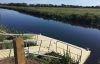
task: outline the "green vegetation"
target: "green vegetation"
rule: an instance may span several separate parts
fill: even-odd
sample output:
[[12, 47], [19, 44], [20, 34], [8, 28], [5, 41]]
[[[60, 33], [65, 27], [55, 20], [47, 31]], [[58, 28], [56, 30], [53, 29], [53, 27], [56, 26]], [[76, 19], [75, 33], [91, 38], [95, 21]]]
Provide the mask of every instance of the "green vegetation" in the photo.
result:
[[3, 45], [3, 49], [9, 49], [13, 48], [13, 44], [11, 43], [4, 43]]
[[29, 39], [31, 39], [31, 36], [23, 36], [23, 38], [24, 40]]
[[[28, 35], [30, 36], [23, 36], [24, 41], [25, 40], [28, 39], [32, 39], [33, 35], [32, 36]], [[34, 36], [35, 36], [35, 35], [34, 34]]]
[[0, 33], [5, 33], [9, 30], [5, 27], [7, 26], [0, 25]]
[[33, 42], [28, 42], [26, 43], [25, 41], [24, 46], [24, 47], [35, 46], [37, 46], [37, 43]]
[[3, 41], [5, 38], [5, 36], [0, 35], [0, 41]]
[[57, 57], [59, 58], [55, 58], [47, 56], [42, 56], [40, 55], [36, 56], [33, 54], [28, 54], [30, 55], [26, 57], [32, 60], [35, 60], [40, 62], [40, 64], [80, 64], [78, 62], [74, 62], [69, 56], [68, 54], [64, 54], [63, 56], [58, 53], [52, 52], [51, 53], [47, 53], [46, 55], [55, 56], [53, 57]]
[[74, 8], [60, 7], [37, 7], [23, 6], [14, 6], [0, 5], [0, 8], [3, 8], [16, 10], [20, 12], [27, 13], [35, 16], [44, 18], [49, 19], [58, 20], [62, 22], [69, 23], [77, 25], [81, 25], [87, 27], [87, 26], [90, 27], [94, 27], [99, 28], [100, 26], [100, 11], [99, 13], [100, 9], [98, 8]]
[[[8, 42], [0, 43], [0, 45], [2, 45], [1, 49], [9, 49], [13, 48], [13, 43], [8, 41]], [[35, 46], [37, 46], [37, 44], [33, 42], [24, 42], [24, 47]], [[6, 37], [1, 37], [0, 35], [0, 40], [2, 38], [1, 42], [4, 40], [3, 38], [7, 39], [6, 38]]]
[[[0, 33], [6, 33], [8, 31], [6, 27], [2, 25], [0, 25]], [[3, 41], [4, 40], [6, 36], [0, 35], [0, 41]]]
[[[8, 49], [13, 48], [13, 44], [8, 41], [10, 43], [4, 42], [5, 43], [0, 43], [0, 45], [4, 45], [0, 48]], [[3, 40], [11, 40], [15, 37], [14, 36], [10, 36], [0, 35], [0, 42], [3, 42]], [[7, 29], [6, 26], [0, 25], [0, 33], [9, 33], [11, 31]], [[28, 41], [30, 42], [24, 42], [24, 47], [34, 46], [38, 45], [36, 43], [32, 42]], [[32, 36], [22, 36], [24, 40], [28, 39], [32, 39], [33, 34]], [[22, 32], [15, 31], [17, 32], [15, 33], [19, 33], [22, 34]]]
[[[7, 28], [7, 26], [1, 25], [0, 26], [0, 33], [8, 33], [10, 32], [10, 29]], [[2, 41], [6, 39], [10, 39], [8, 38], [10, 37], [3, 35], [0, 34], [0, 41]]]
[[[90, 16], [95, 15], [99, 17], [100, 17], [100, 12], [99, 14], [100, 9], [96, 8], [98, 9], [90, 8], [68, 8], [54, 7], [25, 7], [19, 6], [21, 7], [15, 6], [6, 6], [2, 5], [4, 6], [1, 5], [0, 7], [13, 9], [18, 10], [26, 11], [34, 14], [36, 11], [37, 13], [36, 14], [44, 14], [45, 16], [45, 14], [49, 16], [53, 16], [52, 15], [56, 16], [60, 16], [61, 18], [67, 16], [71, 16], [69, 15], [75, 14], [79, 16], [83, 16], [87, 14], [87, 12]], [[40, 13], [38, 13], [38, 12], [39, 12]]]

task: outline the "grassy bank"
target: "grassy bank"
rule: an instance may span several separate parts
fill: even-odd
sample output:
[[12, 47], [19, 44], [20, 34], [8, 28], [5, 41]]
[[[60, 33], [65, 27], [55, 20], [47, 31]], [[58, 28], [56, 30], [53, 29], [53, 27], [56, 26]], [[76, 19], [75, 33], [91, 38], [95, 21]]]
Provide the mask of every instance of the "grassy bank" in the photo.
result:
[[4, 6], [0, 5], [0, 8], [12, 9], [15, 10], [26, 13], [39, 17], [42, 17], [48, 19], [52, 19], [57, 20], [68, 23], [77, 24], [77, 25], [90, 26], [90, 27], [92, 26], [95, 27], [93, 26], [97, 27], [100, 26], [100, 21], [99, 23], [100, 19], [99, 20], [100, 16], [100, 11], [99, 13], [100, 9], [96, 8], [68, 8], [54, 7], [29, 7], [15, 6]]

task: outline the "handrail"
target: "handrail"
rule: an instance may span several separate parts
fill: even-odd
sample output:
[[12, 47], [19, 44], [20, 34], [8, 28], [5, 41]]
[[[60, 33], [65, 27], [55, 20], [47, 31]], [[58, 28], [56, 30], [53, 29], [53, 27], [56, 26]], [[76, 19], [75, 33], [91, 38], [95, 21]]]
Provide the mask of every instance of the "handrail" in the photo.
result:
[[[76, 54], [72, 52], [68, 51], [68, 52], [69, 52], [76, 55], [81, 56], [78, 54]], [[65, 51], [67, 51], [67, 50], [60, 47], [57, 47], [64, 50]]]
[[68, 43], [64, 43], [63, 41], [59, 41], [58, 39], [58, 42], [60, 42], [64, 44], [68, 44], [67, 45], [78, 49], [81, 50], [81, 49], [72, 45]]
[[[81, 62], [82, 50], [78, 48], [71, 45], [66, 44], [67, 47], [71, 46], [72, 47], [76, 48], [76, 49], [80, 50], [80, 55], [78, 54], [76, 54], [72, 52], [69, 53], [79, 56], [77, 57], [80, 61]], [[41, 46], [43, 41], [48, 41], [46, 40], [42, 40], [42, 43], [41, 40], [37, 40], [40, 41], [40, 47], [43, 47]], [[57, 48], [64, 49], [62, 50], [67, 51], [68, 49], [67, 50], [61, 47], [57, 46]], [[56, 43], [59, 42], [62, 42], [60, 43], [65, 44], [64, 42], [60, 41], [57, 40]], [[48, 51], [49, 49], [51, 44], [51, 40], [50, 39], [50, 44], [47, 46], [49, 46]], [[56, 44], [56, 45], [57, 45], [58, 44]], [[39, 50], [40, 52], [40, 49]], [[57, 53], [57, 50], [56, 51]], [[69, 51], [68, 50], [68, 52], [69, 52]]]
[[0, 33], [0, 35], [11, 36], [17, 36], [22, 35], [27, 36], [38, 35], [36, 34], [30, 34], [26, 33], [22, 34], [18, 34], [6, 33]]
[[[80, 63], [81, 61], [82, 53], [82, 49], [79, 48], [67, 43], [65, 43], [62, 41], [57, 40], [59, 41], [56, 42], [60, 42], [64, 44], [68, 44], [67, 45], [68, 48], [70, 46], [80, 50], [81, 52], [80, 59]], [[74, 54], [75, 54], [75, 53], [74, 52]]]
[[[82, 50], [79, 48], [67, 43], [65, 43], [61, 41], [57, 40], [56, 42], [61, 42], [63, 44], [67, 44], [65, 45], [69, 47], [70, 46], [75, 48], [79, 50], [80, 50], [81, 54], [82, 57]], [[48, 41], [46, 40], [42, 40], [43, 41]], [[42, 41], [40, 40], [38, 40], [38, 41]], [[51, 40], [50, 39], [50, 41], [51, 41]], [[63, 48], [62, 47], [62, 49], [63, 49]]]

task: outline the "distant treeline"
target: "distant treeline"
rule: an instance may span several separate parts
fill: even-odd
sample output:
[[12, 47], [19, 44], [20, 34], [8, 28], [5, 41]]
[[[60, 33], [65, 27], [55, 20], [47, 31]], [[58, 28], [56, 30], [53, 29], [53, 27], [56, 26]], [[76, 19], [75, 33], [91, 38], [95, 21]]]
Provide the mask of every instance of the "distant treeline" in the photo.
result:
[[47, 4], [33, 4], [21, 3], [0, 3], [0, 5], [4, 5], [13, 6], [25, 6], [38, 7], [65, 7], [69, 8], [67, 7], [71, 8], [69, 7], [74, 8], [100, 8], [100, 6], [85, 6], [73, 5], [67, 5], [63, 4], [59, 5]]

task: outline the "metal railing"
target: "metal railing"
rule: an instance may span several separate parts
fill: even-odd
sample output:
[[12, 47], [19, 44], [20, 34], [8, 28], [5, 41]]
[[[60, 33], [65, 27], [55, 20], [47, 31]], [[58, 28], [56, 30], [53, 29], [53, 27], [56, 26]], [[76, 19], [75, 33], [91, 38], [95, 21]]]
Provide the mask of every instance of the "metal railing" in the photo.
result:
[[[81, 57], [82, 57], [82, 49], [79, 48], [75, 46], [73, 46], [74, 45], [68, 44], [68, 43], [64, 43], [65, 42], [59, 41], [60, 42], [62, 43], [65, 44], [65, 45], [67, 46], [67, 51], [69, 46], [73, 47], [74, 48], [80, 50], [80, 52], [81, 54], [79, 55], [71, 52], [70, 53], [80, 56], [79, 60], [80, 59], [80, 62], [81, 62]], [[67, 45], [66, 45], [67, 44]]]
[[[58, 53], [57, 50], [58, 48], [62, 49], [62, 51], [70, 52], [70, 54], [73, 54], [77, 56], [77, 60], [78, 58], [80, 63], [81, 62], [82, 52], [83, 51], [79, 48], [69, 44], [65, 43], [61, 41], [57, 40], [55, 45], [56, 47], [56, 51], [54, 52]], [[52, 44], [52, 40], [48, 41], [50, 42], [48, 46], [42, 46], [42, 44], [46, 41], [48, 40], [39, 40], [36, 42], [39, 43], [40, 47], [39, 48], [38, 54], [41, 50], [41, 47], [45, 47], [48, 48], [48, 52], [53, 51], [49, 48], [53, 47], [50, 45]], [[74, 48], [78, 50], [80, 50], [80, 54], [77, 54], [72, 52], [71, 53], [69, 49], [70, 47]], [[66, 47], [67, 49], [62, 48], [64, 47], [59, 47], [57, 44], [58, 42], [63, 44], [67, 46]], [[40, 42], [38, 42], [38, 41], [39, 41]]]

